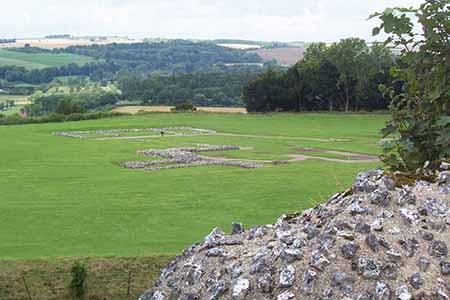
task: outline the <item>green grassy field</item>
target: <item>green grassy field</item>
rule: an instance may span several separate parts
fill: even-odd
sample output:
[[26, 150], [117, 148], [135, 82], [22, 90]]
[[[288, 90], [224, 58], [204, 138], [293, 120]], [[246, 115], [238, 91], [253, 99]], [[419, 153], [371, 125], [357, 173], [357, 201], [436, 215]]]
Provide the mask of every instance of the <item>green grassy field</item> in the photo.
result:
[[[82, 256], [137, 256], [170, 255], [178, 253], [185, 247], [200, 240], [216, 225], [228, 231], [232, 221], [242, 221], [246, 227], [257, 224], [271, 223], [283, 213], [305, 209], [348, 187], [358, 171], [376, 167], [380, 163], [344, 163], [310, 160], [249, 170], [229, 167], [212, 166], [154, 172], [125, 169], [118, 166], [121, 161], [143, 159], [135, 154], [137, 150], [191, 145], [202, 143], [221, 145], [232, 144], [252, 148], [247, 150], [207, 154], [252, 159], [286, 159], [286, 154], [296, 154], [299, 148], [316, 148], [372, 154], [378, 154], [379, 130], [387, 119], [388, 115], [352, 114], [280, 114], [258, 115], [200, 114], [153, 114], [89, 121], [0, 127], [0, 259], [26, 259]], [[248, 136], [218, 135], [186, 137], [162, 137], [143, 139], [83, 140], [51, 135], [56, 131], [158, 127], [187, 126], [215, 130], [220, 133], [243, 134]], [[337, 142], [309, 140], [299, 138], [338, 138], [351, 140]]]
[[80, 65], [93, 61], [90, 57], [75, 54], [65, 53], [23, 53], [19, 52], [0, 49], [0, 66], [13, 65], [30, 69], [40, 69], [50, 67], [60, 67], [67, 64], [72, 63], [76, 63]]

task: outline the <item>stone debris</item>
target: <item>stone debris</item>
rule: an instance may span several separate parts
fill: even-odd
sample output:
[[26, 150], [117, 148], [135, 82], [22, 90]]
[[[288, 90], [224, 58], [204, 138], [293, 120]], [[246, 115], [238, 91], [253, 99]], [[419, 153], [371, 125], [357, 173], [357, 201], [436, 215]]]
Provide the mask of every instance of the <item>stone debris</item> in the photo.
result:
[[232, 223], [231, 236], [216, 228], [202, 242], [187, 249], [170, 263], [154, 286], [139, 298], [143, 300], [202, 299], [209, 300], [288, 300], [292, 299], [313, 300], [450, 300], [450, 260], [448, 250], [450, 239], [450, 220], [449, 209], [450, 193], [442, 187], [450, 184], [450, 172], [446, 170], [435, 175], [435, 182], [418, 182], [411, 186], [397, 185], [380, 170], [359, 174], [351, 190], [335, 195], [325, 203], [298, 214], [283, 215], [272, 225], [250, 227], [247, 231], [241, 223]]
[[99, 130], [74, 131], [64, 132], [55, 132], [52, 134], [59, 136], [81, 139], [88, 138], [88, 136], [94, 134], [98, 135], [102, 135], [112, 137], [118, 137], [122, 135], [127, 133], [146, 132], [154, 132], [158, 133], [162, 135], [179, 136], [187, 136], [206, 135], [210, 135], [218, 133], [212, 130], [204, 129], [189, 127], [170, 127], [168, 128], [143, 128], [121, 129]]
[[199, 144], [198, 147], [170, 148], [168, 149], [150, 149], [137, 151], [137, 155], [151, 156], [155, 156], [163, 159], [144, 161], [120, 162], [120, 166], [131, 169], [142, 169], [152, 171], [156, 171], [170, 169], [184, 168], [214, 165], [223, 166], [238, 167], [248, 169], [260, 168], [264, 166], [258, 163], [246, 161], [232, 160], [217, 158], [207, 159], [198, 155], [198, 153], [207, 152], [229, 151], [242, 149], [238, 146], [230, 145], [217, 145]]

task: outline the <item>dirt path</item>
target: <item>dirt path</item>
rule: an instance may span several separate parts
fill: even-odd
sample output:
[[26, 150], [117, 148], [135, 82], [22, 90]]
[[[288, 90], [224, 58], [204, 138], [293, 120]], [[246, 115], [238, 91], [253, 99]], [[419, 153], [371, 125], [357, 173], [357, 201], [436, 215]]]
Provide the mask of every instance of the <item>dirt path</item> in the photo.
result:
[[[223, 133], [217, 133], [212, 135], [224, 136], [241, 137], [259, 138], [266, 139], [273, 139], [296, 140], [304, 140], [324, 142], [348, 142], [352, 140], [348, 139], [343, 139], [331, 138], [327, 139], [319, 138], [294, 137], [284, 136], [258, 135], [245, 134]], [[124, 139], [132, 139], [155, 138], [162, 138], [158, 135], [151, 136], [147, 135], [148, 136], [130, 136], [114, 137], [100, 138], [96, 138], [96, 140], [103, 140]], [[208, 136], [206, 135], [197, 135], [164, 135], [164, 137], [171, 137], [192, 136]]]
[[368, 158], [360, 159], [353, 159], [349, 160], [345, 159], [329, 158], [325, 157], [315, 156], [292, 154], [293, 155], [288, 155], [286, 156], [293, 158], [289, 161], [304, 161], [310, 159], [315, 159], [325, 161], [337, 162], [344, 163], [365, 163], [378, 162], [379, 158], [375, 156], [365, 156]]
[[226, 133], [217, 133], [216, 135], [226, 136], [247, 137], [255, 138], [272, 139], [278, 139], [299, 140], [308, 140], [312, 141], [329, 142], [347, 142], [352, 141], [349, 139], [344, 139], [330, 138], [326, 139], [320, 138], [315, 138], [297, 137], [281, 136], [261, 135], [242, 134]]

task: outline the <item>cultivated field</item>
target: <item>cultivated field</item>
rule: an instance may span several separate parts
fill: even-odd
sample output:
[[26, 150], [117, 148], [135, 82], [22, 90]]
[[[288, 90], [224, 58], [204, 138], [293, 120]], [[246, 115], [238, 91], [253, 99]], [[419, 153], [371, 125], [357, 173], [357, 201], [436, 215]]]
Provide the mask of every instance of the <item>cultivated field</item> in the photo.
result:
[[220, 46], [235, 49], [247, 50], [250, 49], [259, 49], [262, 47], [258, 45], [246, 44], [217, 44]]
[[14, 101], [16, 105], [23, 105], [28, 104], [30, 103], [29, 96], [15, 95], [10, 95], [0, 94], [0, 103], [8, 101]]
[[61, 48], [66, 48], [70, 46], [79, 45], [81, 46], [86, 45], [98, 44], [100, 45], [104, 44], [119, 43], [138, 43], [144, 41], [140, 39], [131, 39], [124, 37], [114, 37], [100, 38], [78, 37], [73, 38], [58, 38], [52, 39], [45, 38], [23, 39], [17, 39], [15, 43], [8, 43], [0, 44], [0, 48], [19, 47], [23, 47], [27, 44], [33, 47], [46, 48], [46, 49]]
[[[111, 111], [118, 112], [135, 114], [141, 112], [171, 112], [172, 106], [122, 106], [120, 107], [116, 107]], [[197, 111], [203, 112], [224, 113], [239, 113], [246, 114], [247, 112], [244, 107], [197, 107]]]
[[298, 62], [303, 56], [304, 52], [304, 48], [294, 47], [286, 47], [282, 48], [261, 49], [253, 50], [249, 50], [250, 53], [255, 53], [259, 55], [265, 61], [270, 61], [275, 59], [279, 64], [284, 65], [291, 66]]
[[[192, 243], [201, 240], [215, 225], [229, 231], [231, 222], [240, 220], [246, 227], [273, 222], [280, 214], [310, 207], [349, 185], [357, 172], [378, 166], [378, 161], [362, 159], [378, 153], [378, 132], [387, 119], [388, 115], [344, 114], [282, 114], [252, 115], [228, 114], [181, 114], [150, 114], [89, 121], [0, 127], [0, 185], [1, 194], [0, 201], [0, 259], [27, 259], [65, 257], [174, 255]], [[161, 170], [129, 169], [118, 165], [125, 161], [156, 160], [156, 156], [137, 155], [138, 150], [183, 147], [206, 147], [198, 144], [241, 146], [240, 150], [207, 152], [201, 153], [203, 161], [211, 157], [262, 163], [262, 168], [247, 169], [232, 165], [193, 166], [179, 169]], [[53, 133], [83, 131], [86, 138], [62, 136]], [[148, 132], [123, 130], [131, 128], [148, 128]], [[287, 164], [272, 164], [272, 160], [290, 160]], [[192, 134], [193, 130], [184, 127], [206, 129]], [[158, 133], [167, 129], [167, 134], [162, 136]], [[121, 129], [116, 132], [98, 130]], [[172, 135], [170, 128], [177, 128]]]
[[26, 53], [4, 50], [6, 49], [0, 49], [0, 66], [13, 65], [20, 67], [24, 67], [28, 69], [40, 69], [50, 67], [60, 67], [71, 63], [75, 63], [81, 65], [93, 61], [90, 57], [75, 54], [65, 53]]

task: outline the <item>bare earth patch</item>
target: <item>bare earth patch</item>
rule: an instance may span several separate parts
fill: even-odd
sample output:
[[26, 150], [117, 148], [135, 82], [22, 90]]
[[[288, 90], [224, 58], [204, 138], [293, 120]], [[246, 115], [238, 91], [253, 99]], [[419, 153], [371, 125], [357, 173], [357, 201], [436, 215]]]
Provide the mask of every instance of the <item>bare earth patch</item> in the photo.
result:
[[[157, 112], [166, 113], [171, 112], [172, 106], [123, 106], [112, 109], [113, 112], [117, 112], [135, 114], [142, 112]], [[197, 107], [197, 111], [201, 112], [220, 113], [234, 113], [247, 114], [246, 108], [242, 107]]]

